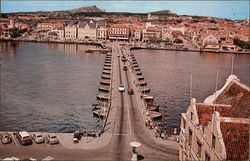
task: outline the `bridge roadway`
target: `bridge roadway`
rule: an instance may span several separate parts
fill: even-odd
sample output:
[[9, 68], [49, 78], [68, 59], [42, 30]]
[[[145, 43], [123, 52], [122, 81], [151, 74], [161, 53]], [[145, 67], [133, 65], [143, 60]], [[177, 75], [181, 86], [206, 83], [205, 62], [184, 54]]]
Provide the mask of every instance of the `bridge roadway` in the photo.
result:
[[[14, 156], [21, 158], [31, 158], [42, 159], [47, 156], [51, 156], [58, 160], [130, 160], [132, 155], [132, 150], [129, 144], [132, 141], [139, 141], [142, 145], [137, 151], [139, 155], [139, 159], [148, 160], [178, 160], [178, 149], [170, 145], [162, 144], [154, 140], [144, 125], [144, 121], [142, 119], [140, 111], [135, 107], [139, 105], [135, 95], [128, 95], [127, 89], [132, 86], [131, 74], [134, 74], [128, 70], [123, 72], [122, 68], [125, 63], [121, 61], [121, 57], [124, 51], [120, 45], [113, 45], [113, 56], [112, 60], [113, 66], [112, 91], [112, 101], [111, 105], [113, 110], [110, 114], [110, 118], [107, 123], [112, 125], [110, 135], [112, 137], [100, 136], [104, 140], [109, 142], [103, 146], [95, 146], [84, 149], [69, 149], [66, 147], [59, 144], [54, 147], [48, 144], [40, 145], [33, 144], [32, 146], [22, 146], [15, 143], [17, 146], [5, 145], [0, 145], [0, 158]], [[119, 84], [124, 84], [127, 92], [118, 92], [118, 88]], [[120, 57], [116, 56], [120, 54]]]

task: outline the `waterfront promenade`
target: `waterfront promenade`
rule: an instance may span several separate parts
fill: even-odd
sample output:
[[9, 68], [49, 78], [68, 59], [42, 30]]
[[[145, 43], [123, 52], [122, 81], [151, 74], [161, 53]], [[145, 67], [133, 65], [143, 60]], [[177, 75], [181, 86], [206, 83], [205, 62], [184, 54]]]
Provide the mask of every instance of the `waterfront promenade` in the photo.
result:
[[[27, 146], [21, 146], [15, 138], [12, 143], [8, 145], [0, 145], [0, 153], [1, 159], [6, 157], [15, 156], [22, 159], [29, 158], [43, 159], [47, 156], [51, 156], [57, 160], [130, 160], [132, 155], [132, 149], [129, 144], [129, 143], [133, 141], [141, 142], [141, 147], [137, 149], [139, 155], [138, 159], [151, 160], [178, 160], [178, 142], [174, 141], [174, 139], [162, 140], [154, 137], [154, 131], [145, 127], [145, 113], [142, 113], [141, 108], [145, 109], [145, 105], [140, 96], [140, 92], [134, 83], [135, 79], [135, 75], [130, 68], [126, 71], [122, 70], [124, 64], [129, 66], [128, 62], [121, 62], [121, 56], [127, 54], [125, 49], [118, 44], [112, 43], [112, 79], [111, 102], [110, 111], [105, 125], [104, 132], [100, 137], [82, 137], [79, 143], [75, 144], [72, 142], [73, 134], [56, 134], [60, 140], [60, 144], [56, 145], [40, 144], [40, 145], [33, 143], [33, 145]], [[119, 92], [118, 87], [122, 83], [126, 88], [125, 92]], [[127, 89], [130, 87], [134, 89], [134, 95], [128, 95]]]

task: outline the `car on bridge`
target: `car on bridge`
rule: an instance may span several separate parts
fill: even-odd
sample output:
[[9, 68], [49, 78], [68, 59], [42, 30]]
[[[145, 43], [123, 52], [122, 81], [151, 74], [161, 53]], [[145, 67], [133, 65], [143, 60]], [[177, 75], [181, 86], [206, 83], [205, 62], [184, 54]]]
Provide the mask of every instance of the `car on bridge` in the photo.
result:
[[131, 88], [128, 89], [128, 94], [131, 95], [135, 94], [134, 93], [133, 89]]
[[118, 91], [120, 92], [124, 92], [125, 90], [124, 84], [123, 86], [122, 84], [118, 86]]

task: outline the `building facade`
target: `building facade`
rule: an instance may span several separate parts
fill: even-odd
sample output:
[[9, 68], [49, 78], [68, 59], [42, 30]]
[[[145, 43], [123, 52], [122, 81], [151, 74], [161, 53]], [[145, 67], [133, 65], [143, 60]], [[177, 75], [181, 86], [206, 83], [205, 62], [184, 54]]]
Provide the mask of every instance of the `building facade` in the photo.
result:
[[130, 32], [129, 27], [125, 25], [121, 24], [115, 24], [111, 26], [108, 31], [108, 35], [110, 40], [123, 40], [127, 41], [129, 40]]
[[69, 25], [65, 27], [65, 38], [68, 39], [73, 39], [71, 40], [77, 39], [77, 26], [75, 25]]
[[108, 38], [108, 29], [104, 27], [101, 27], [97, 29], [97, 40], [107, 40]]
[[249, 86], [241, 83], [237, 77], [231, 74], [227, 80], [224, 87], [211, 96], [205, 99], [204, 103], [197, 103], [193, 97], [186, 113], [181, 114], [179, 159], [183, 161], [186, 160], [203, 160], [207, 161], [212, 160], [248, 160], [249, 154], [249, 102]]
[[97, 27], [97, 23], [96, 23], [91, 20], [89, 23], [79, 23], [78, 26], [78, 39], [82, 39], [81, 40], [85, 39], [92, 40], [96, 40]]

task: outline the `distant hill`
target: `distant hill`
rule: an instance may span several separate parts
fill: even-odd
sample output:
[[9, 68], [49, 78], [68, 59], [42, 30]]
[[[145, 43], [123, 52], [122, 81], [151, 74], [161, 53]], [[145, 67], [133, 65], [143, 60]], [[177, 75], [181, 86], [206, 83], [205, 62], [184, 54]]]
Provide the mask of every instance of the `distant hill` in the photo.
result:
[[170, 12], [172, 11], [166, 10], [160, 10], [162, 11], [148, 12], [154, 15], [175, 15], [177, 14]]
[[91, 13], [105, 12], [105, 10], [101, 9], [100, 9], [94, 5], [89, 5], [91, 6], [87, 6], [74, 9], [70, 10], [66, 10], [67, 12], [74, 13], [90, 13], [93, 12]]

